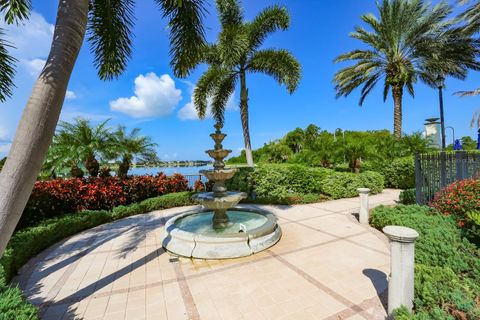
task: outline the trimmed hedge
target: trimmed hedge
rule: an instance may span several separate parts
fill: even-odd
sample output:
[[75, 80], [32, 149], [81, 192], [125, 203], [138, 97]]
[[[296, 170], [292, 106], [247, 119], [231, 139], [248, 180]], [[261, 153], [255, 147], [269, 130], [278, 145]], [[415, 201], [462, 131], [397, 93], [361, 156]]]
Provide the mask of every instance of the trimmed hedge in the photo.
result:
[[152, 211], [193, 204], [191, 192], [181, 192], [168, 194], [126, 206], [119, 206], [110, 211], [86, 211], [62, 216], [47, 220], [36, 226], [17, 231], [12, 237], [4, 254], [0, 259], [0, 320], [34, 320], [38, 319], [37, 310], [23, 298], [22, 293], [17, 287], [9, 287], [8, 283], [23, 265], [36, 255], [61, 240], [87, 229], [123, 218]]
[[420, 235], [416, 243], [415, 254], [416, 265], [415, 276], [415, 315], [410, 314], [403, 309], [397, 311], [396, 319], [439, 319], [477, 319], [480, 315], [480, 307], [477, 303], [480, 298], [480, 250], [466, 239], [462, 237], [462, 233], [452, 216], [445, 216], [428, 207], [415, 205], [408, 206], [400, 205], [394, 208], [381, 206], [374, 209], [371, 216], [371, 225], [380, 230], [387, 225], [400, 225], [416, 229]]
[[404, 189], [409, 189], [415, 187], [415, 166], [413, 157], [405, 157], [403, 158], [396, 158], [391, 161], [387, 162], [367, 162], [363, 164], [363, 170], [368, 171], [374, 171], [379, 173], [383, 175], [385, 182], [385, 187], [389, 188]]
[[37, 224], [46, 219], [65, 214], [69, 214], [86, 210], [110, 210], [114, 207], [138, 202], [150, 198], [174, 192], [180, 192], [188, 190], [188, 182], [183, 176], [178, 174], [168, 177], [163, 172], [155, 176], [148, 175], [142, 176], [131, 176], [124, 178], [115, 177], [80, 179], [59, 179], [36, 182], [17, 228], [20, 229]]
[[322, 189], [323, 193], [324, 193], [335, 199], [354, 197], [358, 195], [357, 188], [368, 188], [371, 190], [371, 194], [375, 194], [379, 193], [383, 190], [384, 182], [382, 175], [376, 172], [365, 172], [357, 174], [342, 172], [335, 172], [335, 174], [328, 175], [323, 182]]
[[[239, 173], [230, 180], [227, 185], [230, 190], [239, 190], [251, 194], [253, 191], [256, 195], [256, 203], [276, 203], [280, 204], [305, 203], [309, 203], [313, 201], [326, 199], [328, 197], [336, 199], [340, 198], [353, 197], [358, 196], [357, 188], [364, 187], [370, 188], [373, 194], [383, 191], [383, 177], [379, 174], [375, 172], [366, 172], [358, 174], [343, 172], [338, 172], [330, 169], [322, 168], [309, 167], [301, 165], [281, 164], [262, 164], [254, 168], [241, 168]], [[299, 202], [294, 202], [296, 198]]]

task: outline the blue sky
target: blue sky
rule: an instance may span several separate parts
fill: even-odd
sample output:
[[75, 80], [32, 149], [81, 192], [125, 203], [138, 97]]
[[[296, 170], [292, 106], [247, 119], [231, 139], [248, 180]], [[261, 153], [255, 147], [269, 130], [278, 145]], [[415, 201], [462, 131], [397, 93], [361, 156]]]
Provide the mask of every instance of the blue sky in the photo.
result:
[[[243, 0], [246, 20], [252, 19], [262, 8], [272, 4], [279, 4], [287, 7], [291, 15], [291, 26], [288, 31], [275, 33], [264, 43], [264, 48], [284, 48], [290, 50], [302, 64], [302, 81], [297, 91], [291, 96], [271, 78], [264, 75], [249, 75], [247, 79], [250, 97], [250, 127], [253, 146], [257, 148], [297, 127], [305, 127], [311, 123], [330, 131], [339, 128], [354, 130], [393, 129], [393, 105], [391, 97], [384, 104], [381, 89], [371, 93], [362, 107], [358, 106], [358, 91], [347, 98], [336, 99], [332, 78], [340, 66], [332, 63], [335, 57], [344, 52], [357, 48], [359, 44], [347, 35], [360, 23], [360, 15], [369, 12], [375, 13], [375, 2], [368, 0], [276, 0]], [[158, 145], [158, 154], [162, 160], [207, 159], [203, 151], [213, 145], [208, 135], [212, 130], [213, 121], [209, 119], [202, 121], [195, 119], [191, 102], [191, 94], [195, 83], [206, 67], [201, 65], [186, 79], [174, 79], [169, 64], [167, 27], [153, 1], [137, 1], [134, 52], [127, 71], [117, 80], [105, 82], [98, 79], [88, 43], [84, 44], [71, 79], [61, 118], [68, 121], [80, 116], [98, 122], [109, 118], [112, 125], [123, 124], [130, 128], [139, 127], [144, 135], [150, 135]], [[8, 27], [9, 38], [17, 48], [11, 52], [20, 60], [16, 80], [17, 87], [12, 99], [0, 105], [0, 155], [5, 154], [36, 76], [48, 52], [58, 1], [33, 0], [34, 13], [25, 26]], [[476, 132], [468, 126], [474, 112], [480, 107], [480, 98], [459, 98], [452, 95], [456, 91], [480, 87], [480, 73], [471, 73], [466, 81], [446, 80], [445, 106], [446, 125], [455, 127], [457, 136], [469, 135], [474, 137]], [[415, 100], [405, 95], [404, 104], [404, 132], [422, 131], [424, 119], [438, 116], [438, 99], [436, 91], [417, 83]], [[225, 131], [228, 135], [224, 145], [237, 153], [244, 147], [238, 107], [238, 92], [230, 101], [226, 118]], [[219, 28], [213, 2], [209, 1], [209, 14], [205, 20], [208, 41], [214, 41]], [[447, 139], [451, 142], [451, 132], [447, 130]]]

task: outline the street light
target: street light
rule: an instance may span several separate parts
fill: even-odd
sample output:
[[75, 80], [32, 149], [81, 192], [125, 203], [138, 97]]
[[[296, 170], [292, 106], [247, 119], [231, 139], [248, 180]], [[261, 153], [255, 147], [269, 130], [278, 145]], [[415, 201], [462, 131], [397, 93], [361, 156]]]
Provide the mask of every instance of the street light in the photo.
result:
[[440, 115], [441, 129], [441, 136], [442, 150], [445, 150], [445, 127], [444, 116], [443, 95], [443, 90], [445, 83], [445, 78], [442, 74], [437, 77], [437, 85], [439, 92]]
[[448, 126], [446, 127], [445, 128], [445, 129], [450, 128], [452, 131], [453, 141], [453, 145], [455, 145], [455, 131], [453, 127], [452, 126]]

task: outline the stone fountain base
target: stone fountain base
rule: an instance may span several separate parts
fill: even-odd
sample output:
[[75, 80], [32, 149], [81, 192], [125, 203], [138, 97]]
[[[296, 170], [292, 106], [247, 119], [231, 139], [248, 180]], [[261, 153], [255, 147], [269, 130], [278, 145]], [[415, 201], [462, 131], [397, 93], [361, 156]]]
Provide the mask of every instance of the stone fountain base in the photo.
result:
[[[257, 225], [253, 225], [250, 229], [245, 225], [233, 222], [230, 228], [224, 231], [211, 229], [199, 231], [196, 230], [196, 221], [207, 220], [213, 212], [207, 209], [203, 210], [186, 212], [168, 220], [165, 226], [165, 233], [163, 243], [164, 248], [170, 252], [181, 256], [194, 258], [207, 259], [221, 259], [245, 257], [262, 251], [272, 246], [278, 242], [281, 236], [281, 229], [277, 224], [275, 216], [271, 213], [263, 210], [239, 209], [228, 209], [228, 213], [237, 217], [241, 217], [244, 213], [249, 219], [258, 221]], [[253, 215], [254, 219], [250, 219]], [[235, 229], [238, 225], [239, 229]]]

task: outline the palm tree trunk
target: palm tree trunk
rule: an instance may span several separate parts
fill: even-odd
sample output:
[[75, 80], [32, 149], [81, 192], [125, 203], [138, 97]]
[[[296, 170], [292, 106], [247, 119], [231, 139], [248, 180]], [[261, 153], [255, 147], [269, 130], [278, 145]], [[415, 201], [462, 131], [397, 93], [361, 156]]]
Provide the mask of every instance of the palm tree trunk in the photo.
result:
[[2, 255], [11, 236], [22, 214], [51, 142], [60, 114], [71, 73], [84, 39], [87, 22], [88, 6], [88, 0], [59, 0], [57, 19], [50, 53], [45, 66], [35, 84], [22, 116], [10, 151], [3, 169], [0, 174], [0, 256]]
[[246, 85], [246, 76], [245, 71], [240, 71], [240, 80], [241, 84], [240, 93], [240, 109], [241, 119], [243, 131], [245, 145], [245, 149], [247, 164], [248, 166], [252, 167], [254, 166], [251, 145], [249, 129], [248, 112], [248, 89]]
[[395, 138], [400, 139], [402, 135], [402, 103], [403, 91], [403, 87], [393, 87], [392, 90], [394, 102], [394, 134]]

